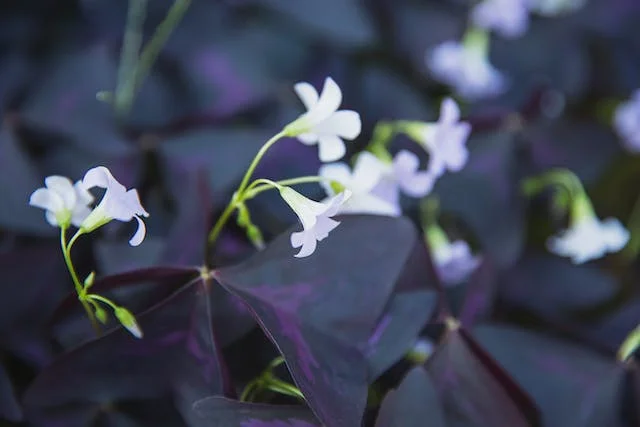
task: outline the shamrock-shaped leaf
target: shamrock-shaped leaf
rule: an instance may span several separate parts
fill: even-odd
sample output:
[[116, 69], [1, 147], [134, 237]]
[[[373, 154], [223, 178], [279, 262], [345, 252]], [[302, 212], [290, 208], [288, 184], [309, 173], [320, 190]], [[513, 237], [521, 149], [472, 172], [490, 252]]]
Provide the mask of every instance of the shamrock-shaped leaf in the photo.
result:
[[427, 361], [427, 368], [433, 379], [444, 403], [447, 416], [459, 422], [475, 425], [508, 425], [514, 427], [529, 427], [537, 425], [538, 416], [537, 410], [528, 396], [506, 372], [463, 328], [448, 330], [436, 350]]
[[218, 345], [211, 328], [211, 316], [208, 292], [209, 286], [198, 279], [183, 286], [168, 298], [144, 312], [136, 314], [137, 321], [144, 332], [144, 339], [134, 339], [122, 328], [115, 329], [64, 354], [40, 373], [26, 393], [25, 401], [29, 420], [47, 420], [63, 407], [72, 408], [76, 405], [90, 403], [97, 406], [134, 399], [157, 398], [173, 394], [177, 407], [187, 419], [191, 414], [191, 406], [195, 401], [207, 396], [229, 392], [224, 366], [220, 360]]
[[316, 415], [326, 426], [359, 425], [366, 401], [367, 375], [363, 352], [366, 348], [368, 339], [391, 294], [395, 283], [414, 243], [415, 234], [412, 226], [407, 220], [372, 216], [351, 216], [342, 218], [339, 232], [334, 233], [319, 245], [313, 256], [303, 259], [294, 259], [289, 240], [290, 231], [280, 236], [264, 250], [240, 265], [215, 271], [214, 275], [230, 292], [240, 297], [251, 309], [259, 323], [284, 356], [293, 378]]

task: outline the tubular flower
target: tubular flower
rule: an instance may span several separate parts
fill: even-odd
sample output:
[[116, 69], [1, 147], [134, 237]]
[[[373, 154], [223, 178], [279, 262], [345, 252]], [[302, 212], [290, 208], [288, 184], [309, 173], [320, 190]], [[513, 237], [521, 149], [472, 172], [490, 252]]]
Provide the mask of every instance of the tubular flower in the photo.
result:
[[626, 148], [632, 152], [640, 152], [640, 88], [633, 93], [631, 100], [621, 103], [616, 109], [614, 115], [613, 124], [616, 131], [622, 140]]
[[529, 0], [484, 0], [476, 5], [471, 12], [471, 20], [477, 26], [489, 30], [494, 30], [503, 36], [509, 38], [519, 37], [525, 33], [528, 27], [529, 17]]
[[88, 189], [98, 187], [107, 189], [101, 201], [94, 209], [84, 220], [80, 226], [81, 231], [86, 232], [90, 232], [108, 223], [113, 220], [128, 222], [135, 218], [138, 223], [138, 228], [134, 235], [129, 241], [130, 245], [135, 246], [139, 245], [144, 239], [146, 232], [146, 227], [141, 217], [148, 217], [149, 213], [143, 208], [140, 202], [138, 192], [134, 189], [128, 190], [114, 178], [108, 169], [103, 166], [99, 166], [88, 171], [83, 178], [83, 186]]
[[303, 227], [302, 231], [292, 233], [290, 239], [293, 248], [302, 248], [295, 256], [299, 258], [310, 256], [315, 251], [317, 244], [328, 236], [328, 234], [338, 226], [340, 222], [330, 218], [337, 214], [340, 207], [350, 196], [350, 191], [346, 190], [335, 196], [323, 202], [318, 202], [311, 200], [289, 187], [281, 187], [280, 192], [281, 196], [297, 215]]

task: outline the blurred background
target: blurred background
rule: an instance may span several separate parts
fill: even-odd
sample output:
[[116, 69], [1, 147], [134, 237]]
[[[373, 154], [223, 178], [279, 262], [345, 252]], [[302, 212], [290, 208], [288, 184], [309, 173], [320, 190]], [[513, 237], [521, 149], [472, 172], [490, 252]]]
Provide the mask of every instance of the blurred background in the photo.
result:
[[[134, 225], [111, 225], [77, 246], [79, 268], [105, 275], [158, 264], [199, 265], [202, 259], [203, 233], [224, 206], [255, 153], [264, 142], [304, 110], [292, 87], [303, 80], [319, 88], [327, 75], [333, 77], [344, 91], [343, 108], [358, 110], [363, 120], [363, 133], [350, 148], [351, 155], [365, 146], [378, 120], [437, 120], [441, 100], [452, 91], [432, 77], [424, 60], [428, 50], [447, 40], [460, 40], [467, 27], [471, 0], [194, 0], [162, 49], [126, 118], [116, 118], [109, 103], [97, 99], [97, 93], [115, 88], [128, 2], [124, 0], [6, 0], [0, 5], [0, 338], [0, 397], [0, 419], [21, 419], [18, 398], [41, 367], [46, 366], [62, 347], [51, 344], [45, 324], [72, 287], [60, 256], [56, 230], [47, 224], [41, 210], [28, 206], [28, 197], [50, 174], [80, 179], [91, 166], [106, 165], [127, 188], [138, 188], [145, 207], [152, 214], [147, 223], [148, 239], [137, 249], [126, 244]], [[503, 95], [472, 102], [461, 100], [463, 118], [473, 125], [470, 162], [461, 173], [445, 175], [434, 189], [441, 202], [443, 226], [454, 236], [462, 236], [495, 267], [496, 317], [582, 342], [599, 352], [612, 353], [640, 319], [637, 255], [640, 221], [633, 209], [640, 194], [640, 158], [626, 151], [611, 125], [614, 109], [640, 86], [640, 3], [636, 0], [587, 0], [583, 7], [557, 16], [532, 15], [527, 33], [513, 40], [491, 35], [490, 59], [511, 83]], [[567, 224], [565, 216], [551, 213], [548, 196], [526, 200], [519, 189], [521, 179], [554, 166], [573, 170], [583, 181], [600, 217], [615, 216], [631, 227], [631, 249], [583, 267], [546, 253], [544, 239]], [[315, 174], [319, 165], [315, 148], [287, 139], [270, 151], [258, 173], [270, 179]], [[293, 214], [275, 197], [266, 196], [252, 204], [253, 217], [270, 239], [295, 222]], [[241, 259], [253, 250], [232, 226], [228, 243], [216, 255], [219, 264]], [[147, 39], [164, 18], [174, 1], [149, 0], [144, 28]], [[304, 191], [319, 198], [324, 194], [311, 186]], [[394, 150], [409, 143], [398, 137]], [[415, 217], [415, 205], [407, 211]]]

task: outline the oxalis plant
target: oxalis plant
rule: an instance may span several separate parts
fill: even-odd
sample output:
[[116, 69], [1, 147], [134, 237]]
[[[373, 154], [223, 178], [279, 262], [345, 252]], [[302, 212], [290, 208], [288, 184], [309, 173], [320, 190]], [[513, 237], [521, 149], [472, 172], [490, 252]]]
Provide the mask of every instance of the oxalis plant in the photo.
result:
[[[473, 4], [461, 41], [448, 40], [425, 53], [425, 68], [454, 94], [440, 99], [438, 116], [415, 120], [385, 120], [364, 131], [360, 112], [342, 108], [344, 93], [336, 80], [327, 75], [317, 87], [305, 81], [291, 87], [305, 110], [260, 146], [228, 200], [211, 217], [206, 232], [194, 237], [204, 247], [201, 265], [190, 267], [165, 265], [102, 276], [95, 271], [81, 274], [77, 258], [85, 256], [79, 246], [116, 222], [137, 223], [128, 245], [144, 245], [148, 227], [152, 235], [154, 214], [135, 188], [128, 189], [107, 166], [96, 164], [79, 177], [52, 175], [30, 194], [29, 205], [43, 210], [46, 222], [59, 230], [60, 252], [75, 291], [55, 315], [71, 317], [83, 309], [83, 322], [75, 325], [84, 342], [66, 352], [33, 381], [24, 398], [34, 425], [95, 425], [98, 413], [114, 413], [123, 400], [142, 410], [144, 398], [171, 401], [179, 409], [181, 422], [191, 426], [291, 427], [410, 426], [538, 426], [579, 419], [576, 426], [599, 425], [585, 422], [605, 416], [592, 407], [608, 402], [603, 396], [628, 377], [638, 382], [632, 356], [640, 344], [640, 325], [619, 342], [615, 358], [589, 365], [587, 377], [575, 375], [587, 391], [550, 423], [544, 409], [553, 404], [544, 401], [545, 390], [529, 387], [531, 378], [514, 375], [515, 365], [525, 360], [543, 365], [560, 376], [572, 370], [572, 356], [581, 360], [575, 348], [526, 332], [480, 322], [499, 270], [472, 232], [461, 232], [433, 190], [443, 177], [461, 174], [472, 159], [466, 144], [476, 129], [463, 113], [466, 101], [490, 98], [506, 91], [511, 82], [489, 62], [490, 32], [512, 39], [525, 35], [531, 13], [549, 17], [579, 9], [581, 1], [485, 0]], [[629, 233], [637, 214], [635, 207], [628, 227], [615, 217], [601, 219], [581, 179], [573, 170], [558, 167], [538, 171], [519, 180], [517, 196], [533, 204], [545, 199], [551, 223], [562, 224], [545, 238], [546, 249], [560, 265], [580, 266], [612, 254], [633, 260], [638, 246]], [[147, 1], [130, 0], [116, 88], [98, 93], [96, 101], [109, 105], [118, 119], [124, 121], [162, 48], [192, 2], [177, 0], [146, 45], [142, 33]], [[307, 175], [274, 180], [258, 174], [273, 147], [292, 139], [317, 151], [320, 168]], [[263, 213], [255, 201], [274, 192], [298, 220], [288, 231], [274, 237], [260, 225]], [[258, 360], [259, 372], [240, 373], [225, 352], [250, 334], [256, 324], [271, 345], [271, 352], [243, 352], [243, 357]], [[640, 95], [619, 105], [611, 122], [626, 146], [638, 148]], [[228, 247], [250, 243], [252, 255], [233, 266], [219, 262]], [[84, 395], [96, 404], [70, 424], [64, 405]], [[535, 351], [551, 344], [563, 355], [537, 360]], [[522, 344], [510, 353], [495, 345], [496, 336]], [[158, 404], [151, 411], [160, 414], [158, 425], [171, 425]], [[356, 150], [364, 132], [372, 136]], [[316, 185], [316, 197], [307, 196], [310, 185]], [[455, 294], [466, 284], [465, 297]], [[133, 291], [138, 284], [152, 285]]]

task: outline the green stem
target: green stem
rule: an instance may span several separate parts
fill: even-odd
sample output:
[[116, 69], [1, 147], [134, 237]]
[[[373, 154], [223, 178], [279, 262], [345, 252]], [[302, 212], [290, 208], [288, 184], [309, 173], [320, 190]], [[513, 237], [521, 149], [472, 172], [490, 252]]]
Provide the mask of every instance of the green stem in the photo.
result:
[[638, 325], [625, 339], [618, 351], [617, 356], [618, 360], [624, 362], [634, 353], [640, 344], [640, 325]]
[[79, 231], [72, 237], [71, 241], [67, 244], [66, 239], [66, 228], [61, 228], [60, 240], [64, 259], [73, 281], [76, 292], [78, 296], [78, 299], [81, 303], [85, 311], [96, 334], [100, 336], [102, 332], [90, 304], [85, 300], [84, 289], [80, 281], [73, 265], [70, 253], [70, 250], [73, 244], [82, 233]]
[[114, 310], [118, 309], [119, 307], [114, 303], [110, 300], [106, 298], [96, 294], [90, 294], [86, 295], [86, 299], [92, 300], [99, 301], [107, 305]]
[[[250, 199], [265, 191], [283, 186], [289, 186], [307, 183], [323, 183], [321, 182], [331, 183], [333, 180], [318, 176], [305, 176], [296, 178], [274, 181], [262, 179], [258, 179], [247, 188], [244, 199], [245, 201]], [[264, 183], [260, 186], [253, 186], [257, 183]], [[268, 183], [264, 182], [268, 181]]]
[[129, 5], [126, 26], [120, 58], [120, 63], [118, 73], [118, 79], [114, 99], [114, 105], [116, 113], [122, 118], [130, 111], [133, 101], [136, 80], [135, 78], [138, 59], [143, 37], [142, 33], [146, 10], [147, 0], [129, 0]]
[[238, 202], [244, 200], [244, 193], [255, 170], [258, 164], [268, 149], [272, 146], [285, 135], [283, 131], [280, 131], [265, 143], [258, 152], [252, 161], [237, 190], [229, 203], [219, 218], [209, 234], [207, 248], [209, 248], [215, 243], [228, 219], [233, 212]]
[[138, 92], [144, 80], [148, 75], [160, 52], [174, 30], [183, 17], [191, 3], [191, 0], [176, 0], [168, 12], [166, 17], [156, 29], [150, 40], [145, 46], [140, 56], [135, 74], [134, 85], [134, 95]]
[[239, 399], [242, 402], [249, 402], [251, 397], [255, 394], [254, 391], [258, 388], [258, 384], [261, 379], [260, 377], [258, 380], [254, 380], [247, 384], [244, 389]]
[[305, 398], [302, 392], [296, 387], [283, 381], [276, 378], [270, 375], [266, 379], [266, 388], [272, 391], [300, 399], [304, 401]]

